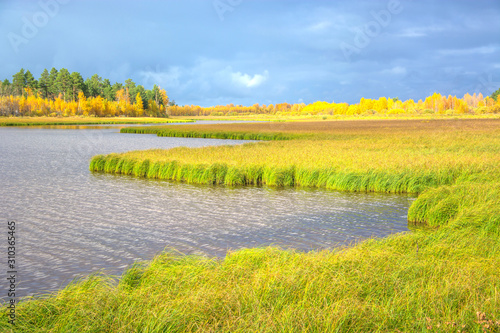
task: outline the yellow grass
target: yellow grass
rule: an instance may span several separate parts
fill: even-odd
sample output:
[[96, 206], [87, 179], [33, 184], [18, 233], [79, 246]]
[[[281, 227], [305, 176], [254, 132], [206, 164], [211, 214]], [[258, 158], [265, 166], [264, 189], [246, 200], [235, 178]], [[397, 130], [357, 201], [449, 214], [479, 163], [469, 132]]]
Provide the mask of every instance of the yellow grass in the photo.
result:
[[[236, 183], [231, 179], [224, 184], [257, 183], [272, 185], [282, 184], [305, 186], [317, 186], [337, 189], [400, 192], [420, 192], [429, 186], [452, 183], [491, 173], [497, 175], [500, 162], [500, 120], [438, 120], [426, 121], [409, 121], [351, 121], [337, 122], [333, 121], [278, 123], [229, 124], [157, 127], [151, 128], [153, 132], [158, 131], [159, 135], [168, 134], [208, 137], [212, 134], [227, 133], [234, 135], [253, 133], [280, 135], [292, 140], [263, 142], [232, 146], [221, 146], [201, 148], [176, 148], [168, 150], [149, 150], [99, 156], [94, 159], [93, 170], [137, 175], [133, 167], [147, 160], [149, 169], [144, 171], [142, 176], [180, 180], [190, 182], [213, 183], [203, 171], [221, 165], [242, 177]], [[279, 170], [288, 173], [289, 182], [276, 182], [265, 176]], [[174, 173], [147, 172], [153, 168], [159, 170], [174, 162], [179, 171]], [[327, 180], [333, 175], [344, 178], [349, 176], [355, 186], [344, 184], [346, 180]], [[260, 172], [262, 176], [249, 175], [253, 172]], [[360, 182], [359, 177], [373, 177]], [[120, 160], [129, 164], [119, 164]], [[192, 176], [196, 171], [200, 176]], [[125, 168], [116, 168], [116, 164]]]
[[190, 120], [183, 120], [181, 119], [175, 120], [164, 118], [142, 117], [97, 117], [0, 117], [0, 126], [19, 126], [42, 125], [77, 125], [100, 124], [136, 124], [159, 123], [185, 122]]

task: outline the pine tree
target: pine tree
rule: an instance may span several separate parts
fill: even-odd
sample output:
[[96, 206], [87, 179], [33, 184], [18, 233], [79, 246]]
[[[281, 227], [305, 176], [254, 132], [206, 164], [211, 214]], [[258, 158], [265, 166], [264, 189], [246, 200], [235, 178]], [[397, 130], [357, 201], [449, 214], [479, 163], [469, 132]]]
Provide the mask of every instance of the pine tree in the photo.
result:
[[67, 101], [69, 98], [72, 92], [72, 83], [71, 76], [68, 70], [62, 67], [58, 74], [56, 80], [56, 84], [58, 93], [62, 93], [65, 101]]
[[498, 101], [498, 97], [500, 94], [500, 88], [498, 89], [494, 92], [491, 94], [490, 98], [495, 99], [493, 100]]
[[23, 95], [23, 91], [26, 86], [26, 79], [24, 69], [22, 68], [19, 72], [13, 75], [12, 88], [13, 86], [13, 93], [16, 95]]
[[70, 76], [71, 86], [71, 100], [76, 101], [78, 98], [80, 92], [83, 92], [85, 85], [83, 78], [80, 73], [76, 72], [72, 72]]
[[52, 68], [49, 75], [48, 90], [48, 95], [53, 101], [59, 94], [58, 88], [56, 82], [58, 74], [58, 70], [54, 68]]
[[96, 74], [94, 74], [91, 78], [87, 78], [87, 80], [85, 80], [86, 89], [88, 94], [88, 97], [96, 97], [100, 95], [102, 95], [102, 78], [100, 77]]
[[38, 90], [38, 83], [37, 81], [29, 70], [28, 69], [25, 73], [25, 78], [26, 86], [32, 90], [35, 91], [37, 88]]
[[38, 85], [41, 95], [42, 98], [48, 98], [49, 92], [48, 94], [48, 89], [50, 82], [49, 73], [47, 69], [44, 69], [44, 70], [41, 75], [39, 80], [38, 81]]
[[133, 79], [127, 79], [125, 82], [125, 88], [129, 90], [128, 91], [130, 95], [131, 101], [131, 103], [135, 103], [136, 89], [136, 84], [131, 80]]
[[115, 95], [113, 91], [113, 89], [109, 80], [110, 79], [104, 79], [102, 85], [102, 94], [105, 99], [109, 101], [113, 101], [115, 99]]

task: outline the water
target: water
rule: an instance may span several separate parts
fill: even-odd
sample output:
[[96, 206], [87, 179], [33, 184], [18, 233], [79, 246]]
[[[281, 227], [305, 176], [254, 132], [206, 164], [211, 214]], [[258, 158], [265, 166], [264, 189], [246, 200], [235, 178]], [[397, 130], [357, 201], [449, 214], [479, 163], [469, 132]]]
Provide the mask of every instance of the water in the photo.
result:
[[[187, 254], [197, 253], [212, 256], [224, 256], [227, 251], [250, 247], [274, 245], [301, 250], [325, 249], [348, 244], [369, 237], [383, 237], [396, 232], [407, 231], [407, 210], [412, 199], [402, 195], [347, 193], [323, 190], [288, 189], [276, 189], [265, 187], [240, 187], [204, 186], [104, 174], [94, 174], [88, 171], [89, 160], [93, 155], [142, 149], [184, 146], [196, 147], [246, 142], [210, 139], [160, 138], [153, 135], [120, 134], [117, 126], [80, 129], [0, 128], [0, 219], [3, 230], [0, 242], [1, 252], [6, 257], [7, 221], [16, 220], [16, 255], [18, 276], [17, 296], [25, 296], [57, 290], [73, 279], [101, 270], [111, 274], [121, 274], [127, 266], [137, 260], [146, 260], [165, 249], [174, 249]], [[8, 287], [5, 278], [0, 278], [0, 298], [6, 297]], [[7, 274], [5, 257], [0, 266], [0, 276]]]

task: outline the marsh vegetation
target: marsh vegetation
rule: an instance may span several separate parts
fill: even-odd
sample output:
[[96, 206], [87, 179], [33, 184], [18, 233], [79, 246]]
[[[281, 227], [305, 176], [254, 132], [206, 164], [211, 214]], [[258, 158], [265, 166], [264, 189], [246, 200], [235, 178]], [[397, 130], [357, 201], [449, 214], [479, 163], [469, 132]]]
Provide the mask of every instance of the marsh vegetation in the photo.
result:
[[353, 247], [304, 253], [272, 247], [242, 250], [230, 253], [223, 259], [178, 255], [170, 252], [159, 255], [150, 262], [139, 263], [127, 270], [117, 284], [111, 277], [97, 275], [70, 286], [49, 298], [23, 302], [18, 307], [19, 323], [15, 330], [76, 331], [112, 332], [121, 331], [161, 332], [166, 331], [218, 331], [233, 332], [256, 331], [431, 331], [456, 332], [497, 331], [500, 327], [500, 172], [500, 120], [401, 121], [276, 123], [155, 128], [152, 133], [191, 137], [209, 137], [225, 132], [228, 136], [263, 135], [277, 140], [234, 146], [139, 151], [96, 156], [91, 160], [90, 170], [206, 184], [322, 187], [352, 191], [407, 192], [419, 194], [408, 214], [409, 222], [428, 226], [381, 239], [369, 239]]

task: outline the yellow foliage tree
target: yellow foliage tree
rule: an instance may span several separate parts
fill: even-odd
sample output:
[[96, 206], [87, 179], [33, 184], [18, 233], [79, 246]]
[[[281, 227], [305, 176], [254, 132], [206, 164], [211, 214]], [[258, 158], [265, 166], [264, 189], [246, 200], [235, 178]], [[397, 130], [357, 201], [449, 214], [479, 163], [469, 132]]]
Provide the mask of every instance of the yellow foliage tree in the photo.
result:
[[136, 98], [136, 104], [135, 102], [134, 107], [136, 114], [136, 116], [140, 116], [143, 114], [144, 108], [142, 98], [140, 93], [137, 93]]

